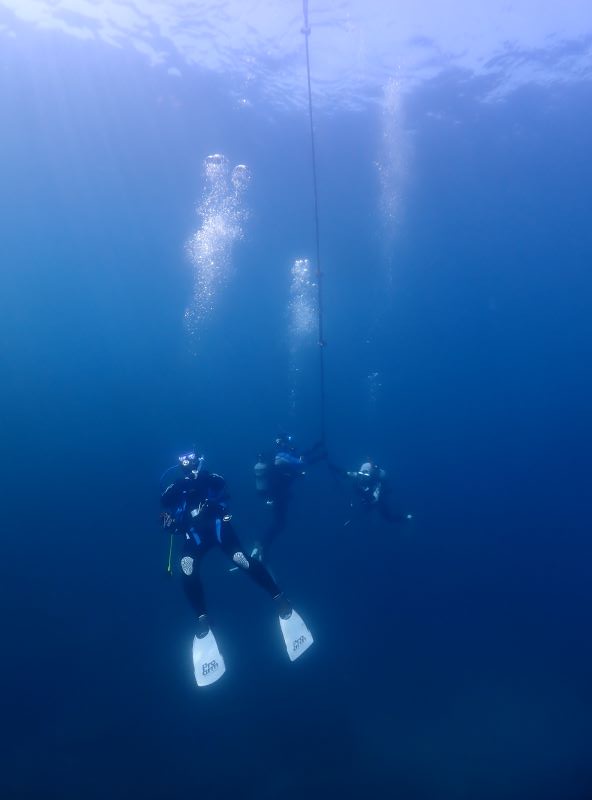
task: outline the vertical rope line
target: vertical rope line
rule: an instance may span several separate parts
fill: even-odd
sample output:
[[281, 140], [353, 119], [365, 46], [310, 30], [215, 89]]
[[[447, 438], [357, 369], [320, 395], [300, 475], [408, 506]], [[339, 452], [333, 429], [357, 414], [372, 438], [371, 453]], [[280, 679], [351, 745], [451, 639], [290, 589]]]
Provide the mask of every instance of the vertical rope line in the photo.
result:
[[308, 101], [310, 130], [312, 168], [314, 203], [316, 262], [317, 298], [318, 304], [318, 329], [320, 392], [320, 416], [321, 442], [325, 442], [326, 406], [325, 397], [325, 371], [324, 348], [325, 348], [323, 310], [323, 288], [322, 283], [323, 275], [321, 269], [318, 196], [318, 189], [315, 136], [314, 132], [309, 43], [310, 27], [308, 17], [308, 0], [303, 0], [303, 7], [304, 25], [302, 32], [305, 37]]

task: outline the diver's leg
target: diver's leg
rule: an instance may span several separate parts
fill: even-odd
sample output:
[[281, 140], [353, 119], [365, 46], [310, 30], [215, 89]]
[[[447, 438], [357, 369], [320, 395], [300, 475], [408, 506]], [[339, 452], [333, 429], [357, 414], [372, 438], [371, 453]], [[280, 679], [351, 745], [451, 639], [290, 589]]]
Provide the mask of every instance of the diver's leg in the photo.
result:
[[235, 531], [229, 520], [215, 520], [218, 527], [218, 540], [223, 551], [239, 568], [260, 586], [274, 599], [282, 598], [282, 592], [266, 567], [257, 559], [246, 554]]
[[199, 573], [200, 562], [207, 548], [203, 541], [196, 542], [194, 538], [198, 535], [193, 533], [194, 539], [187, 539], [181, 562], [181, 570], [183, 578], [183, 585], [186, 596], [196, 615], [198, 621], [196, 634], [200, 639], [209, 632], [209, 623], [207, 617], [207, 611], [203, 587]]
[[272, 544], [278, 536], [285, 528], [287, 523], [287, 519], [289, 495], [286, 493], [278, 493], [275, 497], [271, 507], [272, 519], [271, 523], [259, 541], [259, 548], [261, 553], [267, 553]]

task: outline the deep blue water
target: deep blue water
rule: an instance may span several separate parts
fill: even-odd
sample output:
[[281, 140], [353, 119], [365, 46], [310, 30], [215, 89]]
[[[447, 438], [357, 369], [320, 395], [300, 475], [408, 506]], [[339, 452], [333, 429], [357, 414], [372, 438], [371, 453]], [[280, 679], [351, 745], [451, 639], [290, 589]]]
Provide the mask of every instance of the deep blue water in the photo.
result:
[[[229, 673], [207, 691], [195, 688], [191, 662], [192, 619], [177, 577], [166, 576], [167, 542], [158, 525], [159, 476], [181, 450], [198, 441], [211, 467], [229, 481], [237, 532], [250, 544], [264, 520], [253, 487], [252, 464], [280, 426], [290, 426], [304, 445], [319, 437], [315, 351], [303, 355], [304, 390], [295, 417], [290, 411], [286, 313], [290, 264], [296, 256], [313, 256], [313, 223], [307, 119], [304, 111], [238, 110], [228, 102], [225, 81], [202, 77], [180, 83], [126, 52], [24, 29], [0, 50], [2, 287], [0, 293], [3, 534], [3, 719], [0, 793], [7, 798], [222, 798], [371, 797], [417, 800], [503, 799], [584, 800], [592, 795], [590, 599], [591, 291], [592, 90], [589, 83], [543, 88], [525, 86], [498, 103], [480, 103], [480, 88], [454, 72], [426, 84], [406, 100], [406, 127], [413, 139], [400, 223], [391, 242], [381, 230], [374, 163], [381, 136], [378, 112], [319, 111], [316, 119], [326, 326], [328, 444], [332, 460], [352, 468], [370, 453], [389, 470], [399, 507], [415, 512], [414, 525], [395, 533], [378, 522], [346, 528], [347, 496], [320, 465], [298, 486], [290, 526], [273, 551], [273, 569], [316, 635], [316, 644], [298, 663], [287, 662], [269, 600], [212, 554], [203, 570], [209, 605]], [[192, 286], [184, 245], [196, 227], [204, 158], [215, 151], [252, 168], [245, 236], [232, 250], [233, 272], [195, 344], [182, 325]], [[377, 369], [382, 385], [375, 403], [369, 402], [367, 374]], [[394, 268], [391, 288], [386, 277], [385, 248]]]

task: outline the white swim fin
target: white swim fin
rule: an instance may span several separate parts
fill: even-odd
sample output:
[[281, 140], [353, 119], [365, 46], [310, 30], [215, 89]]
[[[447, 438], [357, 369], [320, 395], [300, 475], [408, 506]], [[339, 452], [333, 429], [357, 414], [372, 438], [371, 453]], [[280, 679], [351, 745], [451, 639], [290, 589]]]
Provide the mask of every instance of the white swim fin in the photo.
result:
[[294, 609], [286, 620], [279, 616], [279, 621], [289, 658], [292, 662], [302, 655], [313, 643], [313, 636], [300, 616]]
[[211, 684], [218, 680], [225, 672], [225, 664], [212, 631], [210, 629], [207, 634], [202, 638], [194, 637], [193, 644], [193, 658], [195, 677], [198, 686], [203, 687]]

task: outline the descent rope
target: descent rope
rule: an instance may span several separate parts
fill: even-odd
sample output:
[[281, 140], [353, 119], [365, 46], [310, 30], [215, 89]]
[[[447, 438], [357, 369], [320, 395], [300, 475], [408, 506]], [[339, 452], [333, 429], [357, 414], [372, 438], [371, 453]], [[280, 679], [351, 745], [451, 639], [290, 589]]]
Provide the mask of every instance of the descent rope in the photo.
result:
[[308, 0], [303, 0], [303, 8], [304, 24], [302, 31], [305, 37], [308, 99], [311, 147], [314, 200], [315, 233], [316, 255], [316, 271], [318, 310], [318, 340], [320, 360], [319, 366], [320, 372], [320, 417], [321, 441], [325, 443], [325, 429], [326, 407], [325, 396], [325, 370], [324, 349], [326, 344], [324, 335], [322, 277], [320, 255], [319, 213], [318, 202], [318, 190], [315, 137], [314, 131], [309, 48], [309, 38], [311, 30], [308, 15]]

